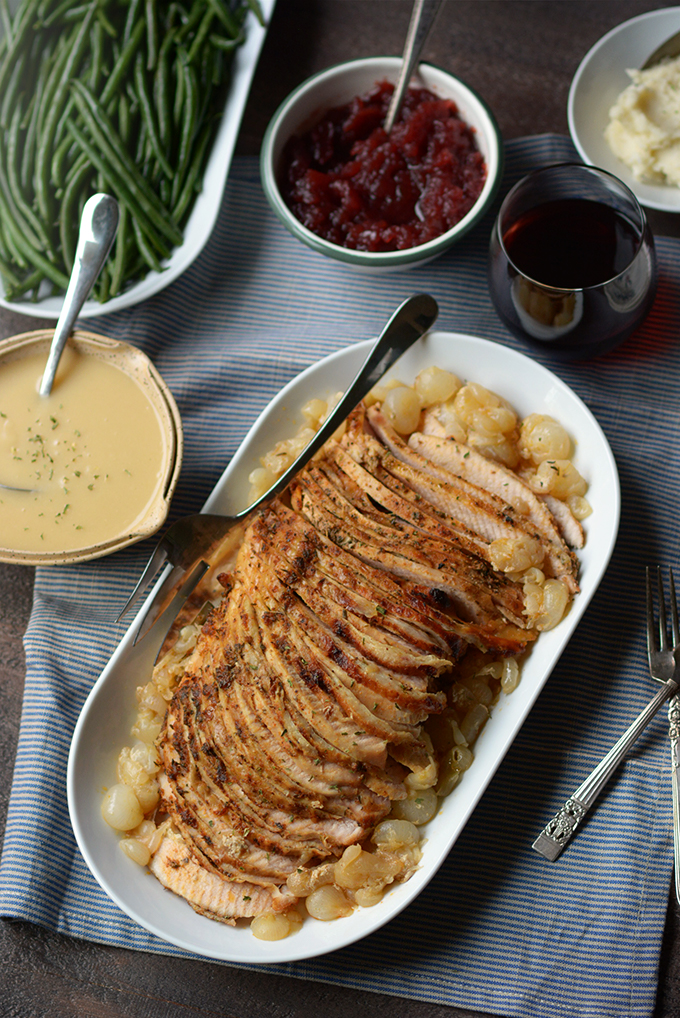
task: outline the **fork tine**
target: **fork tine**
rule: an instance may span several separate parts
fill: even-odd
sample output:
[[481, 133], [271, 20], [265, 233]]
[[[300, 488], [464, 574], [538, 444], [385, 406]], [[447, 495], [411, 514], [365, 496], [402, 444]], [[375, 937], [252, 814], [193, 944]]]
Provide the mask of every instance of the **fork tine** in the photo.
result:
[[678, 616], [678, 610], [673, 571], [669, 566], [669, 577], [671, 604], [672, 629], [674, 649], [680, 646], [680, 628]]
[[[140, 622], [133, 640], [133, 646], [146, 636], [162, 616], [166, 618], [166, 633], [210, 565], [201, 560], [187, 573], [183, 571], [181, 567], [175, 567], [161, 587], [160, 593], [148, 607]], [[177, 573], [182, 575], [182, 583], [177, 587]]]
[[134, 646], [153, 624], [168, 600], [169, 596], [183, 574], [183, 568], [174, 566], [163, 579], [158, 590], [151, 603], [146, 606], [138, 622], [133, 641]]
[[658, 650], [655, 634], [654, 602], [650, 568], [646, 566], [646, 611], [647, 633], [647, 642], [648, 656], [650, 656]]
[[663, 581], [661, 567], [657, 566], [658, 599], [660, 645], [661, 652], [668, 650], [668, 645], [666, 623], [665, 598], [663, 586]]
[[121, 621], [124, 616], [137, 602], [142, 596], [149, 582], [167, 560], [168, 556], [168, 552], [161, 539], [156, 547], [133, 591], [125, 605], [117, 617], [116, 622]]
[[208, 564], [201, 560], [195, 564], [193, 570], [187, 571], [181, 566], [175, 566], [164, 579], [152, 602], [148, 605], [139, 622], [133, 641], [133, 645], [137, 644], [152, 627], [157, 619], [164, 611], [173, 597], [179, 593], [186, 600], [208, 568]]

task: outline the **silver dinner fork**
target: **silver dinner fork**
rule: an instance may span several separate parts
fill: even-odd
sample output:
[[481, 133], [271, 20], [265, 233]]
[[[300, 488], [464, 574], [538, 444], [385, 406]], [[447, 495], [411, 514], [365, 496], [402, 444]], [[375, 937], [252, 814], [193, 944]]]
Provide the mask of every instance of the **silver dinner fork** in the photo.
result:
[[211, 555], [233, 527], [284, 490], [296, 475], [331, 436], [346, 417], [398, 359], [407, 350], [433, 326], [438, 314], [438, 305], [430, 295], [420, 294], [404, 300], [392, 315], [356, 376], [324, 423], [295, 461], [264, 495], [242, 511], [232, 516], [201, 513], [179, 519], [169, 527], [158, 543], [128, 601], [118, 616], [118, 621], [139, 600], [151, 580], [165, 564], [172, 565], [142, 616], [134, 638], [134, 644], [150, 630], [162, 612], [168, 611], [168, 629], [192, 591], [209, 568]]
[[[628, 751], [664, 703], [677, 694], [680, 675], [680, 637], [678, 631], [678, 612], [672, 573], [670, 579], [671, 614], [673, 625], [672, 640], [668, 638], [663, 586], [660, 569], [657, 567], [658, 587], [658, 625], [655, 619], [652, 586], [648, 567], [646, 590], [646, 609], [648, 664], [652, 678], [664, 684], [661, 689], [582, 784], [575, 791], [535, 840], [532, 848], [551, 861], [556, 860], [569, 842]], [[674, 745], [674, 760], [677, 756], [677, 740]], [[676, 854], [676, 882], [678, 872]]]
[[[656, 584], [658, 589], [659, 611], [659, 632], [657, 640], [653, 624], [653, 581], [648, 567], [647, 572], [648, 651], [652, 676], [663, 682], [664, 673], [670, 669], [669, 657], [674, 654], [674, 659], [678, 660], [678, 649], [680, 645], [680, 630], [673, 572], [669, 569], [670, 604], [671, 608], [670, 641], [665, 615], [661, 571], [657, 566]], [[680, 701], [678, 695], [674, 695], [670, 701], [668, 709], [669, 735], [671, 750], [671, 766], [674, 844], [674, 865], [676, 898], [680, 902], [680, 725]]]

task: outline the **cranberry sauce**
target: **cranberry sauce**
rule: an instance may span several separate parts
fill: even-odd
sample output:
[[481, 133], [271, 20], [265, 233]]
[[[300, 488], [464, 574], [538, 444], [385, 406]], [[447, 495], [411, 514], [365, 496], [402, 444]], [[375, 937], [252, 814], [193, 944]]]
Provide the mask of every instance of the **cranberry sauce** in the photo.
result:
[[391, 83], [381, 81], [366, 95], [328, 111], [312, 130], [290, 139], [284, 151], [280, 186], [284, 199], [297, 218], [312, 232], [340, 246], [365, 251], [387, 251], [412, 248], [440, 236], [458, 223], [477, 201], [486, 180], [486, 164], [476, 145], [474, 130], [459, 117], [455, 102], [437, 97], [426, 89], [408, 89], [399, 119], [388, 137], [382, 126], [393, 90]]

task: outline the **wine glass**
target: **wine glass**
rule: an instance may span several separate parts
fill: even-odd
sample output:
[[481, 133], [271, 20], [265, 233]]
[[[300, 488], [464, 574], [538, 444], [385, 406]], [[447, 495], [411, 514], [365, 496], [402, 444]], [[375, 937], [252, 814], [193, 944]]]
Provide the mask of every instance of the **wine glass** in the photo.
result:
[[612, 174], [589, 165], [562, 163], [540, 169], [523, 178], [506, 195], [493, 228], [490, 247], [489, 280], [491, 296], [500, 318], [516, 336], [544, 346], [564, 360], [584, 359], [607, 352], [625, 340], [642, 322], [653, 303], [657, 282], [656, 256], [652, 234], [644, 213], [633, 193]]

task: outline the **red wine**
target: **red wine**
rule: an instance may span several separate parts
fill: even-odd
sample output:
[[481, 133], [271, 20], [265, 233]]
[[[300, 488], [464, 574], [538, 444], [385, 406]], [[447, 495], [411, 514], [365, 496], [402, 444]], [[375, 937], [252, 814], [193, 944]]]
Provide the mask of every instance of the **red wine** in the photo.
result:
[[643, 321], [653, 302], [657, 284], [657, 268], [653, 236], [644, 215], [632, 192], [608, 172], [576, 163], [550, 165], [529, 174], [510, 189], [501, 206], [490, 240], [489, 277], [490, 294], [500, 318], [515, 336], [564, 360], [577, 360], [606, 353], [629, 337]]
[[575, 198], [550, 201], [529, 210], [513, 223], [503, 235], [503, 243], [510, 258], [519, 271], [537, 282], [560, 289], [583, 289], [599, 285], [617, 276], [632, 262], [640, 243], [640, 236], [631, 222], [610, 206], [593, 201]]

